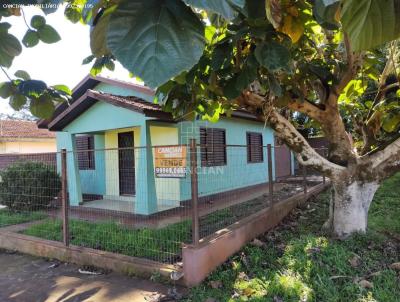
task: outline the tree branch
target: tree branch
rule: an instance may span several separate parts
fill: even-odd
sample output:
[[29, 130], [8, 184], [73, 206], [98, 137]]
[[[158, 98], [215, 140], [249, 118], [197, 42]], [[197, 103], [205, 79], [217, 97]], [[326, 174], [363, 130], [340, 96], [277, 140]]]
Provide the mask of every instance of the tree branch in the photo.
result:
[[306, 140], [295, 128], [289, 121], [280, 114], [278, 112], [265, 98], [246, 90], [236, 101], [242, 106], [247, 107], [251, 107], [255, 109], [263, 108], [263, 115], [259, 115], [259, 117], [268, 123], [275, 131], [278, 137], [286, 143], [290, 149], [294, 151], [299, 162], [303, 165], [312, 167], [332, 177], [340, 172], [345, 170], [345, 168], [335, 164], [326, 159], [313, 149]]
[[351, 48], [350, 40], [347, 34], [348, 33], [344, 33], [344, 43], [346, 52], [347, 64], [347, 68], [344, 73], [340, 76], [340, 80], [338, 84], [333, 87], [332, 91], [337, 97], [341, 94], [343, 90], [352, 79], [353, 79], [357, 72], [356, 59], [356, 57]]
[[361, 128], [361, 131], [363, 139], [364, 145], [361, 151], [361, 155], [367, 154], [367, 153], [371, 151], [371, 148], [377, 141], [370, 127], [366, 124], [362, 124], [360, 128]]
[[331, 143], [332, 147], [330, 157], [331, 160], [342, 165], [347, 165], [350, 163], [355, 163], [356, 159], [356, 155], [353, 151], [353, 146], [348, 136], [341, 116], [340, 115], [338, 105], [338, 100], [341, 93], [348, 84], [356, 76], [359, 66], [361, 55], [357, 55], [352, 51], [350, 41], [348, 35], [344, 32], [344, 43], [346, 51], [347, 63], [347, 69], [340, 75], [340, 79], [338, 84], [332, 86], [326, 102], [326, 112], [324, 121], [320, 124], [326, 136]]
[[21, 12], [25, 25], [27, 26], [28, 30], [32, 30], [32, 29], [27, 22], [25, 14], [23, 9], [21, 7]]
[[294, 111], [300, 112], [307, 115], [308, 116], [316, 121], [321, 123], [322, 122], [325, 115], [325, 114], [324, 110], [323, 110], [316, 105], [307, 100], [305, 100], [302, 102], [298, 100], [292, 99], [288, 104], [288, 108]]
[[[384, 69], [381, 74], [378, 85], [378, 89], [375, 96], [372, 106], [369, 109], [366, 120], [368, 121], [371, 117], [374, 111], [375, 106], [381, 101], [384, 96], [384, 92], [389, 89], [393, 88], [392, 85], [395, 87], [398, 86], [398, 82], [391, 85], [389, 85], [385, 87], [385, 84], [386, 80], [390, 73], [395, 72], [395, 59], [393, 58], [397, 57], [396, 52], [396, 46], [393, 41], [391, 44], [390, 42], [389, 52], [389, 56], [384, 68]], [[399, 51], [399, 55], [400, 57], [400, 53]]]
[[2, 66], [0, 66], [0, 68], [5, 75], [9, 80], [9, 81], [13, 81], [12, 80], [11, 78]]
[[378, 179], [382, 180], [393, 175], [400, 170], [400, 138], [399, 138], [393, 142], [381, 151], [372, 154], [368, 154], [360, 158], [362, 161], [372, 163], [372, 169], [377, 175]]

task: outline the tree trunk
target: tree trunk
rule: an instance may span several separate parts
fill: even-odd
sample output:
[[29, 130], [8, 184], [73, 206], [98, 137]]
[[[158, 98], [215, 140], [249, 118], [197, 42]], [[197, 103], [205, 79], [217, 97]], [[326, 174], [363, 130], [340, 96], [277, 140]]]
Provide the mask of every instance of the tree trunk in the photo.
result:
[[332, 223], [332, 230], [334, 235], [340, 238], [345, 238], [354, 233], [360, 232], [365, 234], [367, 227], [369, 208], [375, 193], [379, 186], [379, 182], [368, 182], [349, 179], [341, 179], [339, 180], [333, 181], [333, 192], [332, 196], [333, 200], [333, 207], [331, 212], [329, 221]]

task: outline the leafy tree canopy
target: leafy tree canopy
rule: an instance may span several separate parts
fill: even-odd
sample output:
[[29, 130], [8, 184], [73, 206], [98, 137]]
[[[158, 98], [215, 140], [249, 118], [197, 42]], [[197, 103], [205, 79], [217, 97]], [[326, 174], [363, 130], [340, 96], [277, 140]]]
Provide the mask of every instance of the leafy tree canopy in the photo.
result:
[[[313, 0], [271, 0], [261, 1], [227, 0], [222, 1], [200, 0], [41, 0], [32, 1], [11, 0], [9, 4], [54, 4], [49, 6], [42, 6], [45, 15], [53, 12], [60, 7], [65, 10], [65, 15], [72, 23], [81, 22], [91, 26], [90, 45], [93, 53], [83, 60], [83, 64], [93, 63], [91, 72], [97, 75], [103, 68], [114, 69], [114, 61], [117, 60], [134, 75], [142, 79], [149, 87], [158, 88], [158, 100], [167, 109], [179, 115], [192, 110], [214, 121], [222, 113], [229, 113], [237, 104], [231, 101], [256, 82], [259, 93], [273, 95], [276, 107], [287, 107], [292, 98], [321, 105], [332, 87], [340, 81], [340, 77], [348, 66], [342, 36], [347, 35], [353, 51], [361, 53], [363, 58], [356, 75], [346, 85], [339, 98], [343, 114], [347, 114], [347, 125], [358, 130], [361, 123], [367, 119], [376, 136], [391, 137], [400, 127], [399, 108], [396, 93], [383, 101], [377, 94], [389, 53], [393, 55], [387, 47], [397, 48], [397, 43], [386, 44], [400, 36], [400, 1], [396, 0]], [[41, 118], [49, 118], [53, 112], [55, 103], [69, 100], [70, 90], [62, 85], [50, 87], [41, 81], [31, 79], [26, 71], [18, 71], [10, 80], [0, 85], [0, 97], [9, 98], [10, 105], [16, 110], [29, 106], [32, 113]], [[8, 32], [11, 25], [6, 21], [9, 16], [23, 16], [23, 7], [9, 6], [0, 7], [0, 66], [4, 69], [10, 67], [15, 56], [19, 55], [25, 47], [33, 47], [40, 43], [56, 43], [61, 38], [51, 25], [46, 23], [46, 17], [38, 15], [27, 21], [27, 32], [20, 40]], [[395, 75], [399, 74], [394, 65], [389, 71]], [[63, 3], [68, 5], [56, 6]]]
[[[81, 22], [91, 27], [90, 42], [92, 53], [83, 60], [84, 64], [92, 64], [92, 73], [97, 75], [104, 67], [113, 70], [115, 61], [119, 61], [132, 75], [140, 78], [150, 87], [157, 88], [156, 101], [178, 116], [192, 112], [212, 121], [217, 121], [221, 114], [229, 115], [236, 108], [244, 108], [269, 124], [286, 144], [297, 153], [300, 163], [317, 168], [331, 178], [335, 194], [333, 200], [335, 211], [331, 211], [335, 233], [340, 237], [356, 231], [365, 231], [368, 208], [379, 183], [400, 169], [400, 106], [399, 75], [400, 0], [144, 0], [9, 0], [10, 3], [66, 3], [64, 16], [72, 22]], [[43, 118], [51, 117], [56, 102], [68, 101], [71, 93], [67, 87], [61, 85], [50, 87], [42, 81], [30, 78], [27, 72], [18, 70], [7, 82], [0, 84], [0, 97], [9, 98], [12, 107], [17, 110], [28, 106], [34, 115]], [[23, 50], [21, 43], [26, 47], [33, 47], [39, 43], [55, 43], [61, 38], [43, 16], [34, 16], [30, 22], [26, 19], [27, 31], [21, 41], [9, 32], [8, 16], [23, 16], [23, 8], [2, 6], [0, 10], [0, 67], [5, 71]], [[326, 160], [311, 148], [304, 137], [295, 127], [309, 125], [317, 132], [322, 132], [329, 142], [329, 156]], [[55, 8], [46, 5], [44, 14], [52, 13]]]

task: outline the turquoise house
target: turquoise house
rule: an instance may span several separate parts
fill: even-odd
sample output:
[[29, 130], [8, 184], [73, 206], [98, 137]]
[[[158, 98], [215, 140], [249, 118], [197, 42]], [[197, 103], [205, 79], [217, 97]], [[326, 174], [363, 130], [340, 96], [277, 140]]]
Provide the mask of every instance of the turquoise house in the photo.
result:
[[[41, 120], [38, 126], [56, 132], [58, 150], [67, 149], [67, 172], [69, 201], [72, 206], [89, 206], [144, 215], [149, 215], [177, 207], [191, 198], [190, 178], [188, 174], [178, 177], [159, 177], [155, 172], [156, 165], [155, 152], [157, 146], [187, 145], [192, 137], [201, 145], [198, 154], [198, 184], [200, 197], [215, 196], [219, 194], [228, 194], [258, 186], [264, 186], [268, 179], [266, 148], [261, 146], [275, 145], [274, 132], [247, 112], [238, 111], [214, 124], [206, 121], [193, 121], [177, 120], [153, 103], [154, 91], [143, 86], [103, 77], [86, 76], [73, 91], [73, 101], [69, 104], [62, 104], [58, 106], [51, 120]], [[287, 158], [288, 174], [293, 172], [292, 155]], [[183, 155], [188, 163], [189, 153]]]

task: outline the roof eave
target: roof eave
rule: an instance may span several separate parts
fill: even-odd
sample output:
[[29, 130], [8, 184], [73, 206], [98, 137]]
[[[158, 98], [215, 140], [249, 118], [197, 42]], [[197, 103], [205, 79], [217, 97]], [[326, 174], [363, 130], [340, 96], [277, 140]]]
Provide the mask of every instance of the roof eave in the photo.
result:
[[135, 107], [119, 102], [112, 98], [108, 96], [91, 90], [86, 90], [88, 91], [77, 100], [71, 104], [69, 108], [65, 110], [58, 116], [52, 121], [48, 125], [48, 129], [51, 131], [61, 131], [71, 122], [79, 115], [84, 112], [88, 109], [98, 101], [102, 101], [110, 104], [114, 106], [119, 107], [153, 118], [167, 122], [175, 122], [171, 114], [160, 110], [160, 111], [151, 110], [147, 109], [143, 109]]

